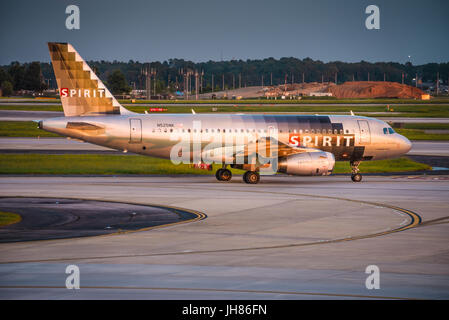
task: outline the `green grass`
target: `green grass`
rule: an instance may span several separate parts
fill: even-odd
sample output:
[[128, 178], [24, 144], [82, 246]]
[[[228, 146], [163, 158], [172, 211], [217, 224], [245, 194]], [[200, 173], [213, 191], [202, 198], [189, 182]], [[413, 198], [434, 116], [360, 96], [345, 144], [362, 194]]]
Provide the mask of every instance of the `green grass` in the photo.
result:
[[43, 104], [27, 105], [16, 105], [2, 104], [4, 105], [0, 105], [0, 110], [9, 110], [30, 111], [58, 111], [62, 112], [63, 110], [62, 105], [47, 105]]
[[[372, 116], [368, 112], [387, 112], [386, 106], [356, 106], [334, 105], [332, 106], [324, 104], [317, 106], [294, 106], [286, 104], [275, 105], [255, 104], [250, 105], [246, 104], [232, 104], [214, 107], [201, 105], [200, 103], [193, 103], [192, 105], [186, 106], [180, 106], [167, 104], [164, 108], [168, 110], [164, 112], [155, 112], [156, 114], [171, 113], [191, 113], [192, 108], [198, 113], [202, 113], [206, 112], [211, 113], [215, 112], [224, 113], [240, 112], [244, 113], [259, 112], [304, 112], [332, 114], [334, 112], [341, 112], [349, 114], [351, 110], [358, 115], [363, 115]], [[394, 112], [376, 115], [374, 116], [378, 117], [449, 117], [449, 104], [430, 105], [422, 104], [416, 104], [414, 105], [399, 105], [393, 107]], [[48, 111], [63, 111], [61, 105], [53, 105], [37, 104], [35, 105], [0, 105], [0, 110]], [[125, 107], [133, 112], [142, 113], [149, 108], [149, 106], [137, 104]]]
[[[195, 169], [186, 164], [177, 165], [173, 165], [170, 160], [134, 155], [65, 155], [17, 154], [0, 154], [0, 174], [64, 174], [87, 175], [91, 174], [98, 175], [132, 174], [192, 174], [213, 175], [220, 166], [214, 164], [214, 171], [208, 171]], [[365, 173], [410, 171], [427, 170], [432, 168], [427, 165], [418, 163], [406, 158], [386, 160], [367, 162], [363, 162], [360, 167], [361, 171]], [[348, 162], [337, 162], [334, 173], [350, 173], [351, 171]], [[232, 169], [233, 174], [242, 174], [243, 170]]]
[[[368, 161], [362, 162], [359, 167], [362, 173], [376, 173], [399, 172], [408, 172], [426, 170], [431, 170], [431, 166], [413, 161], [405, 157], [401, 157], [403, 158], [393, 159], [372, 161]], [[351, 173], [349, 162], [337, 162], [333, 173]]]
[[449, 130], [449, 123], [405, 123], [402, 129], [410, 129], [429, 130]]
[[[135, 100], [135, 104], [157, 104], [161, 103], [166, 104], [182, 104], [186, 103], [197, 104], [209, 104], [213, 103], [228, 104], [293, 104], [312, 103], [323, 104], [334, 103], [343, 104], [352, 103], [375, 104], [445, 104], [449, 103], [449, 96], [440, 96], [438, 97], [434, 97], [430, 100], [400, 99], [377, 98], [375, 99], [366, 98], [354, 99], [338, 99], [334, 97], [304, 97], [300, 100], [295, 100], [285, 99], [287, 100], [277, 99], [278, 100], [260, 98], [236, 100], [231, 99], [209, 100]], [[27, 99], [22, 101], [44, 104], [50, 102], [60, 102], [60, 98], [41, 98], [41, 99], [17, 97], [0, 97], [3, 99]], [[130, 99], [118, 99], [120, 103], [128, 104], [132, 103]]]
[[437, 141], [449, 140], [449, 134], [429, 133], [425, 133], [425, 131], [424, 130], [412, 129], [401, 129], [397, 128], [399, 129], [395, 129], [396, 132], [406, 137], [410, 140], [439, 140]]
[[38, 137], [36, 136], [45, 137], [62, 137], [60, 136], [37, 128], [37, 123], [30, 121], [0, 121], [0, 137]]
[[[0, 154], [0, 174], [98, 174], [102, 175], [127, 174], [214, 174], [215, 170], [211, 172], [192, 168], [188, 164], [175, 165], [169, 160], [136, 155], [53, 155], [31, 154]], [[234, 173], [242, 171], [233, 169]], [[219, 169], [217, 165], [215, 169]]]
[[[385, 99], [381, 98], [377, 99], [338, 99], [334, 97], [325, 98], [309, 97], [305, 97], [300, 100], [292, 100], [288, 99], [284, 100], [280, 99], [275, 100], [273, 99], [249, 99], [235, 100], [231, 99], [211, 100], [136, 100], [135, 104], [153, 104], [157, 103], [170, 104], [182, 104], [186, 103], [199, 104], [273, 104], [309, 104], [307, 103], [326, 104], [333, 103], [340, 104], [356, 103], [369, 104], [441, 104], [449, 103], [449, 97], [445, 97], [440, 97], [429, 100], [401, 99]], [[122, 99], [118, 102], [126, 104], [133, 103], [128, 99]]]
[[0, 210], [0, 226], [4, 226], [9, 225], [20, 222], [21, 220], [21, 216], [18, 214], [7, 212], [1, 212]]

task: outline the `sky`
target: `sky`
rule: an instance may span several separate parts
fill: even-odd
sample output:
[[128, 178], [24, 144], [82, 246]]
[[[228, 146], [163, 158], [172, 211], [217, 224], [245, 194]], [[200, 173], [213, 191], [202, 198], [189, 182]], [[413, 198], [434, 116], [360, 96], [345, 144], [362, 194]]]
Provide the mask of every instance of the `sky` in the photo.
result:
[[[13, 0], [0, 3], [0, 66], [15, 61], [24, 62], [37, 61], [46, 62], [50, 60], [46, 43], [51, 41], [71, 43], [85, 60], [107, 60], [151, 62], [178, 58], [200, 62], [211, 60], [252, 59], [294, 57], [302, 59], [308, 57], [326, 62], [333, 61], [356, 62], [362, 60], [372, 62], [410, 62], [415, 65], [433, 62], [449, 62], [449, 0], [368, 0], [260, 0], [256, 1], [244, 0], [92, 0], [88, 1], [46, 0], [33, 1]], [[365, 26], [366, 15], [365, 10], [368, 5], [377, 5], [380, 10], [380, 30], [368, 30]], [[80, 8], [80, 30], [67, 30], [65, 22], [67, 18], [66, 7], [73, 4]]]

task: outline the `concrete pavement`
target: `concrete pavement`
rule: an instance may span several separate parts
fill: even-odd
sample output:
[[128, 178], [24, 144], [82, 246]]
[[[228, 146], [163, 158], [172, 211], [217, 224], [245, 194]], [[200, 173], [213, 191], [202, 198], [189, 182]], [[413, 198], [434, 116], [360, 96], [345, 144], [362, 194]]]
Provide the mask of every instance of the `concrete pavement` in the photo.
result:
[[[68, 298], [205, 299], [249, 299], [368, 298], [449, 298], [449, 246], [448, 213], [449, 180], [444, 176], [366, 177], [361, 184], [353, 184], [348, 177], [283, 177], [263, 177], [260, 185], [248, 186], [237, 176], [229, 183], [219, 183], [212, 177], [0, 177], [0, 194], [4, 196], [27, 195], [127, 201], [136, 203], [170, 205], [204, 212], [208, 217], [202, 221], [148, 231], [114, 236], [18, 243], [0, 244], [0, 298], [15, 298]], [[69, 264], [79, 265], [81, 272], [81, 290], [65, 290], [65, 267]], [[381, 290], [366, 290], [365, 267], [375, 264], [381, 271]]]

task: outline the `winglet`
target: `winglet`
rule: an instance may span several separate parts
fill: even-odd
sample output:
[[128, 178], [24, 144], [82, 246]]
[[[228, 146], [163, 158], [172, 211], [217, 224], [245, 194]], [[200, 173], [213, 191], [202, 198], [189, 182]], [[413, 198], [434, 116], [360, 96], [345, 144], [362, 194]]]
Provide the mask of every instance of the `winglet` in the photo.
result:
[[191, 108], [192, 114], [196, 114], [196, 113], [193, 108], [192, 110]]
[[355, 116], [355, 115], [352, 110], [350, 112], [351, 116]]

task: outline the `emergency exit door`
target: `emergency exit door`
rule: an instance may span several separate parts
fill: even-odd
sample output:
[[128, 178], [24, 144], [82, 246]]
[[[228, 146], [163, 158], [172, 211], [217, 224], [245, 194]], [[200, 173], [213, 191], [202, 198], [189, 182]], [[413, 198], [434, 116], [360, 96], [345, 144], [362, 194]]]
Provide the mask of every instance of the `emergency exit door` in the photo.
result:
[[369, 144], [370, 142], [370, 131], [368, 122], [365, 120], [358, 120], [358, 123], [360, 131], [360, 143], [363, 144]]
[[130, 119], [130, 142], [133, 143], [140, 143], [142, 140], [142, 127], [141, 120], [139, 119]]

